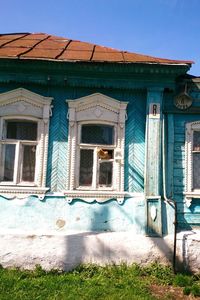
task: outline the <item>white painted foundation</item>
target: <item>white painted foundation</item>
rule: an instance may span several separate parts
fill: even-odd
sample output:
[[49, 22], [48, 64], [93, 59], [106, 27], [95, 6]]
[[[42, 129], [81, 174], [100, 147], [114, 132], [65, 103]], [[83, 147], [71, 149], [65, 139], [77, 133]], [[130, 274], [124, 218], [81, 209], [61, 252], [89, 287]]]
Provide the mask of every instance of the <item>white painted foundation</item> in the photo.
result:
[[[33, 269], [37, 265], [41, 265], [42, 269], [49, 270], [54, 269], [69, 270], [81, 263], [93, 263], [102, 265], [115, 263], [116, 264], [124, 262], [128, 264], [134, 263], [143, 264], [148, 264], [156, 261], [165, 264], [170, 264], [172, 260], [173, 246], [173, 236], [169, 235], [164, 238], [154, 238], [141, 235], [136, 235], [130, 232], [106, 232], [102, 233], [86, 232], [72, 232], [64, 235], [61, 233], [50, 232], [47, 234], [37, 233], [24, 234], [5, 232], [0, 235], [0, 264], [4, 267], [18, 267], [26, 269]], [[200, 231], [188, 231], [177, 234], [177, 267], [197, 273], [200, 272]]]

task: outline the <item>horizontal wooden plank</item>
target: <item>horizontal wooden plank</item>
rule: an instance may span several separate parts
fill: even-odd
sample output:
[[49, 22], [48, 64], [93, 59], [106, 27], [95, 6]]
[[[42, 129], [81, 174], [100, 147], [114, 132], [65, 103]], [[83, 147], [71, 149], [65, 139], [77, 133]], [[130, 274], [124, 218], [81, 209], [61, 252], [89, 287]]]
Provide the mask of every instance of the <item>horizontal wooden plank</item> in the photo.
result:
[[182, 202], [177, 203], [177, 208], [179, 213], [187, 213], [192, 215], [198, 213], [200, 213], [200, 202], [195, 201], [198, 199], [193, 199], [192, 204], [191, 203], [190, 207], [186, 207], [188, 206], [184, 203]]
[[185, 135], [185, 126], [179, 126], [179, 123], [177, 126], [177, 123], [174, 127], [174, 133], [176, 134], [180, 134], [180, 133]]
[[185, 142], [185, 135], [183, 134], [178, 133], [180, 134], [175, 134], [174, 136], [174, 140], [177, 142]]
[[184, 161], [181, 159], [174, 159], [174, 169], [178, 168], [181, 169], [185, 169], [185, 161]]
[[181, 152], [175, 151], [174, 154], [174, 159], [178, 159], [185, 160], [185, 152]]
[[184, 196], [183, 193], [178, 192], [178, 193], [174, 191], [173, 195], [173, 199], [178, 203], [179, 202], [183, 203]]
[[181, 142], [175, 141], [174, 146], [174, 151], [182, 151], [180, 152], [185, 151], [185, 142]]
[[183, 222], [191, 224], [199, 224], [200, 226], [200, 213], [193, 214], [183, 213], [178, 213], [178, 222]]
[[184, 179], [185, 181], [185, 169], [181, 168], [183, 169], [177, 168], [179, 169], [175, 168], [174, 167], [174, 171], [173, 174], [174, 172], [174, 177], [181, 177], [183, 181]]
[[182, 195], [184, 191], [184, 187], [176, 186], [174, 186], [174, 193], [182, 193]]
[[185, 182], [181, 176], [174, 176], [174, 186], [184, 187], [185, 186]]

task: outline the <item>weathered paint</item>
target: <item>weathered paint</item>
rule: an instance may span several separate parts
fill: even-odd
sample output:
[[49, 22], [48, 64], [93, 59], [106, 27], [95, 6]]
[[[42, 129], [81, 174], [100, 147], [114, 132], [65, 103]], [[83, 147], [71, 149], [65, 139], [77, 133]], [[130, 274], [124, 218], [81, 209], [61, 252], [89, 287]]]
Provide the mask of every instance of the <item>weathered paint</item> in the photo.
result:
[[[161, 168], [161, 147], [162, 137], [161, 133], [162, 117], [162, 109], [163, 91], [159, 89], [149, 89], [147, 96], [147, 109], [146, 132], [146, 158], [145, 181], [145, 194], [147, 201], [147, 233], [151, 235], [162, 235], [161, 206]], [[151, 107], [154, 105], [158, 106], [155, 118], [153, 115], [153, 112], [151, 112]], [[154, 215], [154, 210], [155, 212], [155, 218]]]
[[[173, 255], [173, 236], [169, 235], [164, 238], [147, 237], [143, 235], [136, 235], [131, 231], [125, 232], [78, 232], [68, 232], [68, 234], [57, 233], [59, 234], [41, 232], [37, 234], [34, 232], [27, 234], [0, 234], [0, 260], [3, 267], [19, 267], [25, 269], [34, 269], [36, 265], [40, 265], [43, 269], [48, 270], [56, 269], [63, 270], [69, 270], [82, 263], [93, 263], [102, 265], [126, 263], [128, 264], [137, 263], [141, 265], [149, 264], [154, 262], [158, 262], [166, 264], [171, 264]], [[177, 252], [176, 269], [189, 272], [199, 273], [200, 259], [200, 250], [199, 246], [200, 238], [200, 232], [196, 231], [187, 231], [177, 235]]]
[[[144, 233], [146, 222], [146, 203], [144, 192], [145, 144], [146, 108], [150, 102], [162, 103], [161, 95], [164, 88], [173, 91], [176, 86], [175, 78], [188, 70], [185, 66], [175, 66], [177, 67], [151, 65], [147, 66], [140, 64], [134, 65], [96, 64], [55, 64], [51, 62], [35, 62], [2, 60], [0, 71], [0, 93], [19, 87], [25, 88], [42, 95], [53, 97], [53, 115], [50, 122], [50, 131], [48, 165], [47, 184], [52, 192], [60, 192], [65, 189], [67, 174], [67, 144], [68, 135], [66, 99], [74, 99], [94, 93], [99, 92], [121, 101], [128, 101], [128, 119], [126, 123], [125, 164], [125, 191], [142, 193], [142, 201], [135, 198], [126, 199], [122, 207], [113, 200], [103, 204], [94, 203], [90, 204], [77, 200], [71, 205], [67, 204], [63, 197], [48, 197], [42, 202], [35, 198], [20, 201], [21, 206], [16, 206], [15, 200], [8, 200], [0, 198], [1, 213], [0, 223], [1, 227], [20, 230], [45, 228], [59, 230], [108, 230], [121, 231], [133, 228], [136, 233]], [[181, 116], [177, 115], [174, 118], [174, 129], [169, 123], [168, 155], [174, 166], [168, 176], [168, 195], [172, 190], [178, 203], [180, 224], [184, 227], [189, 227], [193, 224], [198, 224], [199, 210], [199, 199], [192, 203], [191, 210], [185, 207], [182, 196], [184, 173], [183, 168], [184, 152], [182, 148], [184, 141], [184, 132], [178, 129], [183, 126], [177, 123]], [[149, 124], [149, 145], [146, 153], [148, 158], [146, 176], [148, 192], [148, 196], [163, 196], [161, 187], [162, 181], [161, 154], [161, 116], [159, 120], [153, 120]], [[159, 216], [156, 220], [156, 229], [160, 234], [162, 230], [164, 234], [172, 232], [173, 226], [173, 210], [164, 204], [159, 198], [149, 200], [158, 204]], [[178, 112], [173, 105], [173, 92], [164, 93], [164, 106]], [[173, 174], [173, 183], [170, 179], [170, 174]], [[172, 136], [175, 141], [174, 146], [171, 141]], [[174, 136], [173, 130], [178, 130]], [[161, 227], [161, 215], [163, 229]], [[83, 219], [79, 217], [80, 212]]]
[[119, 205], [116, 201], [110, 201], [103, 204], [95, 203], [89, 204], [82, 201], [76, 201], [69, 205], [64, 197], [46, 197], [44, 201], [40, 201], [35, 197], [30, 197], [22, 200], [7, 200], [4, 198], [0, 198], [0, 210], [1, 214], [0, 223], [1, 232], [5, 230], [27, 233], [28, 232], [38, 232], [43, 231], [48, 232], [62, 232], [66, 233], [70, 230], [83, 231], [124, 231], [131, 230], [135, 233], [140, 234], [144, 234], [145, 220], [145, 203], [144, 199], [131, 198], [126, 200], [123, 205]]

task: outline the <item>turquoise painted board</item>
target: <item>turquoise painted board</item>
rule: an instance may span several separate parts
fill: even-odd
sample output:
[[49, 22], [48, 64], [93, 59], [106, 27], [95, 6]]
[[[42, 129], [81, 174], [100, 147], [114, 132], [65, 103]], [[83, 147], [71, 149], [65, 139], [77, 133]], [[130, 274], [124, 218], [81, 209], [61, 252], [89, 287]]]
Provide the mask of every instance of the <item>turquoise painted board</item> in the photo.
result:
[[173, 184], [174, 198], [178, 203], [178, 219], [179, 227], [187, 229], [193, 226], [200, 226], [200, 203], [198, 199], [193, 199], [192, 204], [189, 208], [186, 206], [184, 197], [185, 187], [185, 127], [186, 123], [195, 121], [200, 119], [200, 115], [188, 115], [190, 114], [179, 115], [175, 114], [174, 117], [174, 152], [173, 175]]

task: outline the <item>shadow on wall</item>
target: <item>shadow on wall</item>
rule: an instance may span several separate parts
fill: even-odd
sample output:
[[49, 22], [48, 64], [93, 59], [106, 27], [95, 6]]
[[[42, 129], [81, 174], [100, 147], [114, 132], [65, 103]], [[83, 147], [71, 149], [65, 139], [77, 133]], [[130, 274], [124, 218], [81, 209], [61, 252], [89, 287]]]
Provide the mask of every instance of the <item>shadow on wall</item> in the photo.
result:
[[[173, 240], [163, 238], [149, 237], [142, 235], [137, 235], [130, 231], [124, 232], [111, 232], [112, 228], [107, 223], [107, 232], [94, 232], [97, 228], [97, 223], [102, 220], [102, 215], [109, 220], [109, 207], [102, 205], [101, 209], [97, 212], [95, 212], [91, 218], [91, 230], [92, 231], [68, 235], [65, 239], [65, 259], [63, 263], [63, 267], [66, 271], [72, 269], [78, 265], [84, 263], [93, 263], [102, 265], [109, 264], [118, 264], [124, 262], [128, 264], [134, 263], [142, 264], [146, 264], [157, 261], [163, 263], [172, 265], [173, 257]], [[178, 257], [176, 260], [176, 267], [178, 268], [181, 266], [183, 270], [187, 264], [187, 253], [182, 253], [183, 255], [181, 261]], [[142, 226], [140, 219], [136, 217], [137, 226]], [[186, 249], [185, 242], [185, 238], [183, 241], [182, 250]]]
[[[99, 204], [102, 208], [97, 212], [93, 212], [93, 215], [91, 217], [90, 232], [85, 232], [66, 236], [66, 247], [65, 251], [66, 255], [64, 265], [64, 270], [69, 270], [82, 263], [96, 263], [101, 265], [103, 264], [114, 263], [116, 259], [116, 254], [113, 250], [112, 244], [112, 240], [110, 240], [110, 236], [106, 236], [108, 234], [102, 231], [106, 231], [113, 232], [109, 222], [110, 217], [108, 205]], [[122, 250], [122, 257], [126, 257], [126, 252]], [[97, 232], [98, 228], [102, 228], [101, 232]]]

